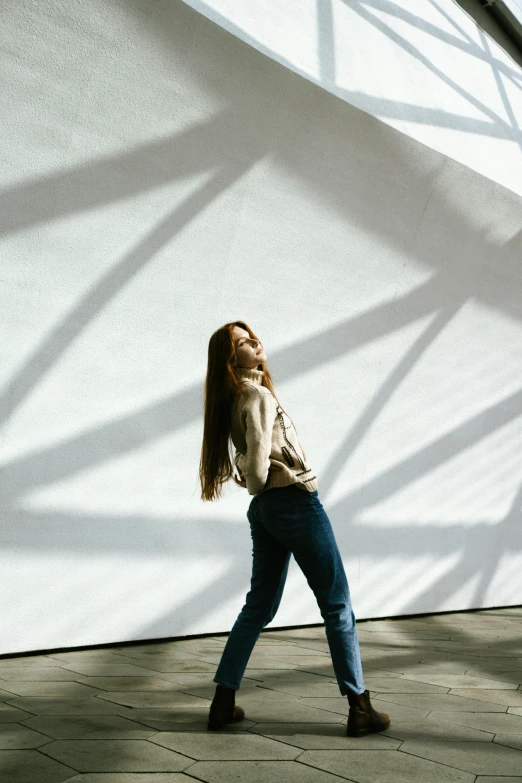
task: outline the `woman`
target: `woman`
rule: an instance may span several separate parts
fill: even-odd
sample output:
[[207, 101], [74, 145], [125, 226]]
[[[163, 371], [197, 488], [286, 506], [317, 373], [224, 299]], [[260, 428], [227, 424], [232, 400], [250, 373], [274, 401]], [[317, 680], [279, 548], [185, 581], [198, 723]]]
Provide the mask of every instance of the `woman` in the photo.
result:
[[[261, 631], [275, 616], [282, 596], [291, 554], [295, 557], [316, 597], [325, 625], [333, 666], [341, 694], [348, 697], [349, 709], [347, 736], [358, 736], [385, 730], [390, 724], [389, 716], [374, 710], [364, 685], [356, 627], [346, 576], [328, 517], [318, 497], [317, 480], [300, 445], [292, 422], [279, 404], [266, 363], [267, 357], [260, 342], [246, 323], [237, 321], [223, 325], [210, 337], [204, 404], [204, 431], [200, 466], [201, 498], [209, 502], [220, 497], [223, 484], [231, 478], [253, 496], [247, 513], [253, 542], [253, 563], [251, 585], [244, 605], [229, 635], [214, 680], [217, 684], [209, 715], [208, 729], [220, 730], [228, 723], [244, 719], [244, 710], [235, 703], [235, 692], [239, 687], [251, 653]], [[236, 449], [234, 461], [240, 478], [234, 475], [229, 447], [230, 438]]]

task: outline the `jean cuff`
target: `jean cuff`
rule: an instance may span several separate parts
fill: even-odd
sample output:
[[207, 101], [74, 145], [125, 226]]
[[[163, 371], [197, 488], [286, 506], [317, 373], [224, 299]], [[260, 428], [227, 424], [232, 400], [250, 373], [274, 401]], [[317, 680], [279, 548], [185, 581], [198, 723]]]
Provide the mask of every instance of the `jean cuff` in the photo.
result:
[[239, 686], [237, 685], [233, 685], [229, 683], [222, 681], [218, 680], [214, 678], [213, 681], [214, 682], [223, 686], [226, 687], [230, 688], [234, 690], [239, 690]]

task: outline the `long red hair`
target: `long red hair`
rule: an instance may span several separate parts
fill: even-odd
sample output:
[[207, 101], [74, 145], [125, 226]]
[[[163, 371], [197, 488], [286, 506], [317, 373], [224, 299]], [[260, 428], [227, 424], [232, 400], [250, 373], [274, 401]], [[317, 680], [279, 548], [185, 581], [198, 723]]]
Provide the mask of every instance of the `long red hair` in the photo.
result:
[[[244, 321], [235, 321], [223, 325], [213, 333], [209, 341], [207, 370], [204, 389], [204, 428], [199, 473], [202, 492], [201, 499], [205, 501], [213, 501], [221, 497], [223, 484], [233, 477], [234, 467], [231, 451], [232, 447], [230, 433], [232, 407], [236, 396], [244, 390], [243, 379], [231, 363], [235, 355], [232, 333], [233, 326], [237, 326], [247, 331], [251, 338], [258, 339], [250, 327]], [[271, 376], [264, 361], [257, 366], [264, 372], [261, 384], [269, 389], [276, 399]]]

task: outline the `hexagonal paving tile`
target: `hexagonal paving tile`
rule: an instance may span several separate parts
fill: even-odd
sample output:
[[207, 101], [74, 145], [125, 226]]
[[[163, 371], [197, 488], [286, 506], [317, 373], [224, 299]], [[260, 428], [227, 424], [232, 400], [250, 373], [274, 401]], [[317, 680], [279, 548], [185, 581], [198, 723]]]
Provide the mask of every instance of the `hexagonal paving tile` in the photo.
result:
[[200, 655], [191, 653], [187, 651], [172, 655], [150, 655], [148, 656], [142, 655], [131, 657], [125, 656], [121, 656], [121, 662], [127, 665], [131, 665], [144, 668], [150, 670], [156, 671], [163, 666], [174, 665], [180, 662], [182, 663], [188, 659], [196, 662], [200, 661], [205, 663], [205, 656], [210, 656], [219, 655], [216, 652], [203, 654], [203, 659]]
[[[179, 687], [179, 690], [183, 690], [188, 686], [207, 686], [211, 685], [215, 688], [211, 674], [204, 672], [156, 672], [154, 680], [163, 683], [163, 687], [168, 687], [170, 683], [174, 688]], [[121, 678], [122, 682], [127, 681], [131, 684], [129, 688], [123, 690], [133, 690], [132, 681], [140, 678]], [[119, 689], [119, 686], [110, 688], [107, 690], [115, 691]], [[120, 678], [114, 678], [116, 683]]]
[[339, 783], [339, 777], [301, 764], [289, 761], [224, 761], [220, 762], [202, 761], [194, 764], [191, 768], [191, 773], [196, 779], [211, 783], [230, 783], [234, 781], [241, 783], [274, 783], [274, 781], [284, 781], [284, 783]]
[[477, 776], [475, 783], [521, 783], [522, 777], [503, 776], [499, 777], [495, 776]]
[[516, 685], [512, 683], [465, 675], [435, 674], [418, 673], [420, 674], [413, 674], [403, 675], [403, 678], [407, 678], [411, 680], [432, 684], [454, 689], [464, 688], [483, 689], [517, 689]]
[[265, 737], [251, 734], [236, 733], [207, 732], [202, 734], [192, 732], [184, 733], [177, 733], [164, 732], [155, 735], [149, 739], [163, 746], [197, 760], [287, 760], [296, 758], [300, 753], [299, 749]]
[[153, 649], [157, 652], [167, 653], [176, 648], [177, 642], [173, 641], [161, 642], [152, 641], [148, 642], [135, 642], [127, 644], [123, 644], [112, 648], [114, 652], [125, 654], [135, 651], [145, 651]]
[[76, 773], [75, 769], [60, 763], [46, 756], [35, 750], [2, 750], [0, 754], [2, 780], [8, 783], [62, 783], [69, 780]]
[[188, 708], [193, 707], [197, 709], [203, 705], [208, 709], [210, 705], [210, 700], [197, 697], [189, 694], [183, 690], [174, 690], [147, 692], [105, 692], [96, 697], [99, 701], [135, 708]]
[[[252, 655], [249, 661], [249, 664], [246, 669], [246, 675], [252, 669], [265, 670], [292, 670], [297, 667], [301, 663], [306, 663], [306, 667], [308, 668], [314, 665], [315, 657], [299, 656], [299, 660], [297, 663], [285, 656], [278, 659], [261, 656], [256, 656]], [[214, 663], [218, 664], [218, 658]]]
[[507, 775], [517, 775], [522, 769], [522, 753], [514, 749], [491, 742], [436, 742], [426, 743], [414, 741], [406, 741], [401, 747], [401, 751], [424, 759], [428, 759], [450, 767], [468, 772], [472, 774], [498, 774], [500, 769]]
[[[98, 677], [79, 675], [83, 679], [79, 680], [86, 685], [108, 692], [155, 691], [183, 691], [185, 686], [181, 683], [165, 679], [158, 675], [151, 677], [132, 676], [126, 677]], [[205, 674], [200, 676], [206, 677], [208, 683], [208, 675]], [[188, 676], [180, 673], [179, 676]], [[166, 676], [171, 677], [168, 673]]]
[[455, 654], [447, 652], [424, 651], [417, 660], [408, 662], [406, 666], [401, 667], [406, 671], [414, 671], [417, 665], [426, 667], [431, 666], [437, 669], [442, 666], [441, 671], [446, 671], [456, 673], [464, 673], [469, 666], [477, 664], [479, 660], [477, 656], [460, 654]]
[[363, 672], [365, 677], [387, 677], [400, 678], [402, 673], [391, 669], [379, 668], [379, 663], [374, 665], [366, 665]]
[[67, 670], [88, 676], [100, 677], [105, 676], [154, 676], [154, 671], [140, 666], [123, 662], [116, 664], [100, 664], [85, 662], [78, 662], [72, 661], [64, 666]]
[[244, 676], [252, 681], [261, 682], [270, 686], [272, 682], [277, 682], [281, 680], [296, 682], [328, 682], [330, 678], [330, 674], [322, 675], [297, 668], [290, 670], [284, 669], [280, 670], [260, 669], [249, 668], [248, 675]]
[[484, 667], [473, 666], [466, 669], [465, 675], [486, 678], [494, 678], [496, 681], [512, 683], [518, 686], [522, 684], [522, 669], [506, 669], [494, 667], [487, 667], [487, 672]]
[[73, 715], [59, 716], [39, 715], [23, 721], [23, 725], [45, 734], [48, 738], [63, 739], [73, 738], [78, 739], [109, 739], [113, 738], [128, 739], [145, 739], [156, 731], [152, 728], [116, 715], [104, 716], [79, 716]]
[[[462, 698], [458, 696], [450, 694], [407, 694], [387, 693], [385, 696], [386, 701], [430, 711], [457, 711], [468, 712], [472, 711], [493, 712], [506, 712], [505, 707], [499, 704], [470, 698]], [[484, 693], [489, 693], [489, 691], [478, 691]]]
[[318, 709], [299, 701], [292, 702], [278, 701], [270, 702], [266, 699], [248, 704], [245, 700], [242, 706], [246, 709], [246, 717], [256, 722], [328, 723], [347, 721], [347, 710], [344, 715], [323, 709]]
[[446, 672], [449, 674], [465, 674], [467, 669], [471, 664], [467, 661], [458, 660], [444, 661], [438, 661], [431, 663], [414, 663], [401, 667], [406, 670], [401, 676], [407, 677], [413, 675], [426, 673], [427, 674], [437, 674]]
[[80, 774], [67, 781], [67, 783], [194, 783], [194, 778], [182, 773], [175, 773], [169, 772], [167, 773], [88, 773]]
[[365, 676], [365, 684], [367, 689], [374, 692], [385, 693], [448, 693], [449, 687], [439, 686], [409, 679], [409, 675], [403, 675], [399, 678], [382, 678], [370, 676]]
[[81, 772], [115, 772], [119, 771], [142, 772], [182, 771], [192, 764], [193, 760], [153, 743], [143, 740], [55, 740], [42, 748], [40, 752], [67, 765]]
[[[495, 736], [493, 741], [498, 744], [507, 746], [522, 751], [522, 736], [518, 735], [497, 733]], [[522, 759], [521, 762], [522, 765]]]
[[224, 648], [224, 644], [210, 643], [209, 644], [197, 643], [198, 639], [192, 642], [188, 641], [183, 641], [175, 642], [169, 650], [158, 650], [155, 645], [151, 645], [150, 650], [134, 650], [121, 652], [120, 655], [127, 658], [139, 659], [144, 661], [148, 659], [155, 659], [172, 660], [186, 656], [197, 658], [203, 655], [210, 654], [210, 655], [221, 654]]
[[285, 693], [299, 697], [332, 697], [339, 696], [339, 687], [335, 684], [331, 683], [324, 677], [322, 682], [311, 682], [304, 680], [299, 680], [295, 681], [289, 679], [285, 680], [282, 679], [268, 683], [264, 681], [263, 686], [276, 692]]
[[25, 656], [17, 656], [0, 659], [0, 669], [13, 667], [22, 667], [27, 668], [40, 667], [61, 666], [60, 662], [48, 656], [38, 656], [29, 655]]
[[412, 726], [420, 719], [426, 717], [430, 714], [429, 710], [422, 709], [387, 701], [385, 694], [382, 697], [372, 698], [371, 701], [374, 708], [380, 712], [384, 712], [389, 715], [392, 719], [399, 718], [408, 720]]
[[[325, 663], [318, 666], [316, 665], [305, 664], [294, 667], [294, 671], [315, 674], [319, 676], [327, 677], [331, 678], [335, 678], [335, 673], [331, 661], [328, 661], [325, 657]], [[249, 670], [247, 666], [247, 673]]]
[[314, 627], [312, 626], [307, 627], [290, 629], [278, 631], [273, 631], [270, 629], [262, 631], [260, 636], [260, 640], [270, 640], [271, 642], [284, 641], [291, 644], [297, 644], [311, 640], [323, 640], [325, 636], [324, 625]]
[[397, 749], [402, 742], [382, 734], [372, 734], [357, 738], [347, 737], [345, 723], [327, 724], [271, 723], [259, 723], [252, 727], [248, 732], [262, 735], [281, 742], [287, 743], [303, 750], [314, 749], [334, 749], [338, 750], [357, 749]]
[[0, 704], [0, 728], [3, 723], [19, 722], [27, 718], [31, 717], [31, 713], [17, 708], [9, 704]]
[[50, 681], [54, 682], [63, 681], [75, 681], [78, 677], [77, 673], [66, 670], [58, 666], [40, 667], [13, 667], [0, 668], [0, 687], [2, 687], [2, 681], [9, 681], [13, 680], [22, 681], [26, 681], [45, 682]]
[[58, 697], [62, 696], [69, 697], [87, 697], [95, 695], [100, 691], [96, 688], [76, 682], [22, 681], [11, 680], [5, 685], [11, 692], [11, 699], [13, 695], [26, 696], [47, 696]]
[[[392, 713], [393, 718], [390, 726], [384, 735], [402, 740], [415, 740], [424, 742], [443, 741], [456, 741], [487, 742], [493, 740], [494, 733], [441, 720], [433, 719], [434, 713], [430, 713], [427, 718], [417, 719], [413, 721], [409, 718], [398, 717]], [[461, 713], [444, 713], [458, 715]]]
[[492, 656], [481, 655], [479, 659], [484, 665], [499, 665], [507, 668], [508, 667], [515, 669], [516, 668], [522, 668], [522, 658], [518, 657], [506, 656], [490, 655]]
[[194, 672], [207, 672], [213, 675], [216, 670], [216, 665], [204, 661], [187, 658], [169, 661], [147, 661], [147, 670], [150, 676], [157, 673]]
[[450, 694], [469, 699], [473, 699], [501, 705], [505, 707], [513, 707], [522, 706], [522, 691], [518, 690], [490, 689], [485, 690], [481, 689], [451, 689]]
[[298, 645], [288, 645], [265, 644], [254, 647], [253, 655], [261, 656], [267, 656], [285, 659], [288, 656], [310, 656], [325, 655], [329, 657], [329, 649], [327, 644], [311, 646]]
[[[246, 701], [250, 703], [261, 701], [285, 701], [289, 702], [298, 700], [298, 696], [294, 695], [259, 682], [247, 683], [243, 680], [241, 686], [236, 695], [236, 703], [241, 704]], [[210, 701], [212, 700], [216, 689], [215, 683], [210, 685], [193, 687], [185, 686], [183, 692], [189, 695]]]
[[495, 734], [500, 732], [507, 734], [517, 734], [522, 735], [522, 717], [505, 713], [449, 712], [434, 712], [429, 714], [429, 720], [435, 719], [436, 720], [477, 729]]
[[[153, 729], [152, 733], [163, 732], [195, 732], [206, 733], [208, 721], [208, 709], [204, 713], [196, 714], [189, 710], [181, 711], [174, 713], [168, 710], [133, 710], [140, 715], [135, 715], [134, 720], [138, 722], [145, 727], [149, 727]], [[240, 722], [227, 724], [222, 732], [244, 732], [251, 727], [257, 724], [253, 721], [245, 719]]]
[[15, 749], [36, 748], [51, 741], [51, 738], [18, 723], [2, 723], [0, 731], [0, 750], [9, 749]]
[[[14, 696], [13, 691], [6, 690], [4, 689], [0, 689], [0, 702], [4, 702], [8, 700]], [[5, 686], [8, 686], [8, 682], [5, 682]]]
[[[56, 699], [51, 697], [19, 697], [9, 701], [7, 705], [25, 710], [24, 718], [30, 717], [29, 713], [36, 715], [54, 714], [71, 715], [92, 714], [96, 715], [113, 714], [125, 715], [129, 710], [122, 705], [104, 701], [96, 697], [81, 699], [65, 697]], [[11, 722], [19, 719], [11, 718]]]
[[[378, 783], [384, 780], [388, 783], [447, 783], [457, 781], [461, 783], [474, 783], [474, 775], [420, 758], [416, 758], [400, 751], [372, 750], [349, 750], [345, 751], [305, 751], [299, 758], [300, 762], [345, 778], [356, 783]], [[465, 743], [475, 748], [476, 743]]]
[[112, 652], [108, 649], [91, 649], [93, 650], [70, 651], [64, 652], [52, 653], [48, 658], [60, 666], [65, 666], [71, 663], [85, 663], [95, 665], [118, 665], [129, 662], [119, 654]]
[[[53, 656], [24, 656], [0, 660], [0, 689], [8, 694], [0, 706], [4, 746], [18, 750], [0, 750], [0, 769], [11, 757], [8, 783], [18, 783], [15, 757], [24, 783], [55, 783], [41, 777], [50, 762], [63, 780], [79, 783], [187, 783], [195, 779], [226, 783], [233, 779], [271, 783], [280, 778], [287, 783], [323, 783], [343, 779], [360, 782], [382, 781], [382, 760], [386, 759], [386, 782], [471, 780], [475, 776], [467, 767], [479, 760], [481, 773], [476, 783], [522, 783], [522, 773], [513, 775], [514, 763], [522, 757], [521, 704], [522, 656], [518, 655], [522, 615], [496, 611], [359, 624], [365, 677], [375, 709], [389, 713], [392, 723], [388, 731], [355, 739], [346, 737], [347, 700], [339, 695], [323, 627], [262, 632], [236, 700], [246, 708], [248, 718], [217, 733], [206, 731], [209, 704], [215, 689], [212, 679], [226, 639], [218, 637], [59, 653]], [[53, 747], [70, 758], [109, 765], [114, 771], [79, 772], [54, 760], [48, 750]], [[186, 772], [151, 768], [146, 749], [184, 759]], [[66, 689], [88, 690], [89, 698], [68, 697]], [[275, 760], [282, 752], [286, 760]]]

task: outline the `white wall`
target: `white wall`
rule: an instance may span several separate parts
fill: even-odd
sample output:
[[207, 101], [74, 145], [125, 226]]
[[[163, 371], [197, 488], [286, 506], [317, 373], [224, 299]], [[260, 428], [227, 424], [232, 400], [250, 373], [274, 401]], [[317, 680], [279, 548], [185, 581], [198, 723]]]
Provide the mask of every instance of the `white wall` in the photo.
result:
[[[522, 195], [522, 69], [454, 0], [280, 0], [256, 0], [246, 3], [235, 0], [186, 0], [187, 4], [252, 46], [312, 82], [418, 140]], [[496, 26], [489, 13], [479, 7], [476, 12], [486, 26]]]
[[[246, 45], [182, 3], [21, 1], [3, 9], [4, 84], [0, 108], [8, 154], [0, 203], [3, 339], [1, 346], [2, 463], [0, 553], [1, 653], [229, 630], [249, 584], [251, 543], [245, 513], [250, 497], [233, 484], [218, 504], [200, 501], [197, 477], [202, 430], [202, 391], [209, 335], [226, 320], [244, 317], [263, 339], [280, 400], [290, 413], [319, 480], [319, 494], [336, 530], [358, 618], [520, 603], [522, 583], [520, 508], [522, 314], [520, 245], [521, 197], [346, 103]], [[320, 622], [319, 612], [300, 572], [294, 566], [275, 626]]]

